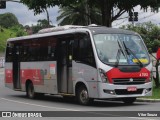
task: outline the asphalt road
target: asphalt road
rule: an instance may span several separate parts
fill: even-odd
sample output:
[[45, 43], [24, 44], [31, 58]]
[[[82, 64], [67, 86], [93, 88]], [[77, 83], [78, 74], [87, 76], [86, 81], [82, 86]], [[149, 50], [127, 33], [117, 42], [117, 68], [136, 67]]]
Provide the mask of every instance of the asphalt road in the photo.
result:
[[[144, 102], [136, 102], [132, 105], [125, 105], [121, 102], [101, 101], [96, 101], [90, 106], [86, 106], [78, 105], [76, 102], [72, 101], [66, 101], [60, 97], [55, 96], [47, 95], [43, 98], [33, 100], [31, 99], [26, 98], [25, 93], [23, 92], [14, 91], [4, 86], [4, 78], [3, 69], [0, 69], [0, 110], [1, 112], [6, 111], [17, 111], [21, 112], [26, 111], [35, 112], [40, 111], [71, 111], [68, 113], [60, 112], [56, 113], [60, 116], [62, 116], [65, 114], [69, 115], [70, 117], [49, 117], [36, 118], [32, 118], [32, 119], [43, 120], [48, 120], [52, 119], [59, 120], [69, 120], [73, 119], [80, 120], [89, 120], [93, 119], [98, 120], [108, 119], [113, 120], [119, 119], [128, 120], [128, 119], [135, 120], [159, 120], [160, 118], [158, 117], [140, 117], [139, 118], [138, 113], [144, 113], [144, 114], [150, 111], [160, 111], [160, 103], [156, 102], [154, 103], [148, 102], [150, 103]], [[115, 114], [114, 111], [127, 111], [122, 113], [126, 113], [126, 117], [123, 117], [123, 115], [117, 112]], [[75, 115], [77, 111], [81, 114], [80, 115], [79, 117], [71, 117]], [[131, 116], [128, 114], [132, 114], [133, 113], [133, 114], [137, 114], [137, 116]], [[90, 116], [88, 117], [84, 117], [82, 116], [86, 114]], [[19, 119], [23, 119], [21, 118], [11, 118], [16, 120]], [[92, 116], [97, 116], [96, 115], [100, 117], [94, 117]], [[133, 112], [133, 111], [138, 111], [140, 112]], [[131, 110], [132, 112], [127, 112]], [[1, 116], [0, 120], [3, 118]], [[27, 118], [22, 118], [25, 119], [29, 119]], [[50, 114], [55, 113], [53, 112]]]

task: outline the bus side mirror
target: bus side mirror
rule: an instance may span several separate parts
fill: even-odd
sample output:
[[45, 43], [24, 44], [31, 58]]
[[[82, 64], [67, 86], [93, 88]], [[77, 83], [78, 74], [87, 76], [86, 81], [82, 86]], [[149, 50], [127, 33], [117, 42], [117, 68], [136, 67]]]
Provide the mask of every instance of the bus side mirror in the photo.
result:
[[157, 60], [160, 60], [160, 48], [158, 48], [156, 55]]

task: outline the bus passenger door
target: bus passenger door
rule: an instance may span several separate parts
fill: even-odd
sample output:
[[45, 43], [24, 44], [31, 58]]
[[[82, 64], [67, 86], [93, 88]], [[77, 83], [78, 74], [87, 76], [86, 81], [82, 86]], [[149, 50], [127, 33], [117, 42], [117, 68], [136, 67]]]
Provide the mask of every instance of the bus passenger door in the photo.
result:
[[58, 70], [57, 70], [59, 75], [58, 76], [59, 80], [58, 78], [58, 84], [59, 92], [62, 93], [66, 93], [70, 94], [73, 93], [73, 89], [72, 74], [72, 46], [71, 41], [68, 40], [64, 41], [66, 40], [62, 40], [60, 43], [58, 55]]
[[20, 79], [20, 46], [16, 45], [13, 47], [13, 88], [16, 89], [20, 89], [21, 88]]

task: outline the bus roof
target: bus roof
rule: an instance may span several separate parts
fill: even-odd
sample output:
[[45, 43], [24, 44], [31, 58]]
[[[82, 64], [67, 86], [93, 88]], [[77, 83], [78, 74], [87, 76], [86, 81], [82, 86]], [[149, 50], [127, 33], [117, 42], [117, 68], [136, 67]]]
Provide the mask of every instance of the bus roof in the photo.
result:
[[33, 39], [46, 37], [58, 35], [69, 34], [71, 34], [82, 31], [82, 32], [86, 31], [90, 31], [93, 34], [101, 34], [99, 33], [104, 34], [104, 33], [113, 34], [138, 34], [132, 31], [126, 30], [115, 28], [110, 28], [102, 26], [79, 26], [67, 25], [67, 28], [65, 25], [64, 30], [62, 26], [58, 27], [57, 27], [57, 31], [55, 30], [56, 28], [47, 28], [51, 31], [47, 31], [47, 30], [48, 29], [41, 30], [40, 31], [38, 34], [36, 34], [25, 36], [13, 38], [8, 39], [8, 41], [13, 41], [22, 40]]
[[122, 29], [114, 28], [100, 27], [90, 27], [87, 29], [90, 29], [93, 33], [94, 34], [98, 34], [102, 33], [103, 35], [103, 33], [114, 34], [138, 34], [135, 32], [131, 31]]

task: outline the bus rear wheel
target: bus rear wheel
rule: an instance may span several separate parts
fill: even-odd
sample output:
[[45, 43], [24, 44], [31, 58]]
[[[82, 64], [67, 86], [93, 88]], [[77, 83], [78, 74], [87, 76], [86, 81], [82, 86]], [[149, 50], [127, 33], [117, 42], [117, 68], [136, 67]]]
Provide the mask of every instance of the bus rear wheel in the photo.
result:
[[28, 98], [33, 99], [35, 98], [36, 94], [34, 90], [34, 88], [33, 83], [30, 82], [27, 86], [27, 91], [26, 89], [27, 96]]
[[136, 97], [131, 97], [133, 98], [122, 98], [122, 101], [126, 104], [132, 104], [136, 101]]
[[89, 98], [88, 92], [85, 86], [81, 86], [78, 90], [77, 95], [77, 99], [80, 104], [85, 105], [90, 105], [88, 104], [92, 103], [93, 99]]

